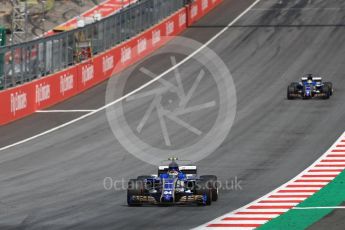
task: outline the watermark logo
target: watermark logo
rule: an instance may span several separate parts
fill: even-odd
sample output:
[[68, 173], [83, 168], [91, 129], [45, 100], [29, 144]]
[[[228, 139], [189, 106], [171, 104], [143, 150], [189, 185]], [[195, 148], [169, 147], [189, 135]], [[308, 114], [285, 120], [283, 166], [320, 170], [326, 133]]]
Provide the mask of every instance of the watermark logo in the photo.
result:
[[[208, 183], [205, 185], [207, 189], [211, 189], [216, 187], [219, 191], [225, 191], [230, 192], [243, 191], [243, 187], [242, 182], [244, 182], [237, 177], [235, 177], [228, 180], [223, 181], [219, 180]], [[128, 189], [129, 188], [128, 184], [128, 180], [124, 179], [125, 178], [118, 179], [110, 177], [105, 177], [103, 180], [103, 188], [108, 191], [124, 191]], [[143, 187], [150, 188], [160, 188], [160, 185], [157, 186], [157, 183], [152, 180], [147, 180], [149, 181], [141, 182], [143, 183]], [[198, 189], [200, 185], [197, 183], [189, 183], [188, 189], [193, 190]]]
[[166, 23], [166, 35], [168, 35], [168, 36], [172, 34], [174, 31], [175, 25], [173, 21], [170, 21]]
[[104, 73], [110, 70], [114, 67], [114, 57], [112, 56], [104, 56], [102, 59], [103, 63], [102, 61], [102, 67], [103, 73]]
[[82, 67], [82, 81], [83, 85], [87, 85], [85, 84], [90, 81], [94, 78], [94, 66], [92, 65], [87, 65]]
[[195, 18], [198, 14], [198, 6], [197, 5], [193, 5], [191, 9], [191, 18]]
[[179, 16], [179, 27], [181, 27], [185, 25], [186, 23], [186, 13], [182, 12]]
[[[121, 76], [110, 79], [107, 86], [106, 99], [107, 104], [124, 97], [119, 103], [115, 103], [107, 108], [106, 113], [109, 124], [116, 138], [129, 153], [148, 163], [158, 165], [169, 157], [174, 156], [196, 162], [210, 155], [220, 146], [227, 136], [232, 126], [236, 112], [236, 92], [232, 77], [228, 69], [221, 59], [210, 49], [205, 47], [200, 51], [201, 44], [191, 39], [176, 37], [163, 48], [146, 60], [136, 65], [129, 71], [123, 72]], [[162, 60], [165, 66], [155, 66], [156, 60]], [[191, 53], [199, 49], [198, 53], [191, 57]], [[161, 73], [155, 72], [161, 69]]]
[[147, 48], [147, 39], [145, 38], [141, 38], [137, 40], [137, 53], [140, 54], [146, 50]]
[[11, 96], [11, 112], [14, 116], [16, 114], [16, 110], [17, 111], [27, 108], [27, 95], [26, 93], [16, 92], [15, 93], [11, 93], [10, 98]]
[[130, 52], [132, 52], [130, 47], [124, 47], [122, 48], [121, 49], [121, 63], [123, 64], [129, 60], [131, 59], [132, 55], [132, 53]]
[[155, 45], [161, 41], [161, 30], [157, 29], [157, 30], [152, 31], [152, 45]]
[[203, 0], [202, 3], [202, 9], [203, 11], [208, 8], [209, 4], [208, 6], [209, 2], [208, 1], [210, 0]]
[[47, 100], [50, 99], [51, 92], [50, 88], [50, 84], [45, 84], [39, 83], [41, 84], [36, 85], [36, 103], [39, 104], [42, 102]]
[[68, 91], [73, 89], [74, 87], [74, 79], [73, 75], [69, 75], [65, 74], [61, 76], [60, 77], [60, 93], [63, 95]]

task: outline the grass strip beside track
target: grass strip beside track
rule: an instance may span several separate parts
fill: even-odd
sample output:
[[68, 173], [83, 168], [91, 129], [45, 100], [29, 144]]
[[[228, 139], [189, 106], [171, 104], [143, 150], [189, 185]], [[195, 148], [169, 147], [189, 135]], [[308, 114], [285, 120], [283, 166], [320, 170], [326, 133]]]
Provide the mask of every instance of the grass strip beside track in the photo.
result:
[[333, 211], [333, 208], [341, 204], [345, 199], [345, 171], [341, 172], [337, 177], [326, 186], [312, 196], [307, 199], [295, 207], [301, 208], [306, 207], [310, 208], [315, 207], [329, 207], [331, 208], [313, 209], [292, 209], [280, 216], [270, 221], [258, 228], [258, 229], [263, 230], [279, 229], [290, 230], [305, 229], [312, 224], [316, 222], [325, 216]]

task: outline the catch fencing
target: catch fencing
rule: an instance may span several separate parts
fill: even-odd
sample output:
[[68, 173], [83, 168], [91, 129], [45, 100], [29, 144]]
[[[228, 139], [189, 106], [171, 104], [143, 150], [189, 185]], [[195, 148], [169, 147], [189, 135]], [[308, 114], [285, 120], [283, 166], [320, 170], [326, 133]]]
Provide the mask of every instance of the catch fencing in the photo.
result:
[[131, 38], [158, 23], [180, 9], [185, 6], [188, 0], [139, 0], [138, 2], [127, 7], [113, 15], [80, 28], [50, 36], [27, 42], [3, 47], [0, 47], [0, 89], [4, 89], [16, 86], [60, 71], [90, 58], [95, 55], [111, 48]]

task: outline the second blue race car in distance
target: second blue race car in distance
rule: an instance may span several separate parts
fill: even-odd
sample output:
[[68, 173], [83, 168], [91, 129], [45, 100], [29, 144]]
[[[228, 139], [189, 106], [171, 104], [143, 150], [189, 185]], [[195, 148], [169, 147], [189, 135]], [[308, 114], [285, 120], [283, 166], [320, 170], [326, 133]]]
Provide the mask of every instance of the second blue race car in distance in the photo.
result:
[[287, 99], [290, 100], [298, 98], [307, 99], [315, 98], [328, 99], [333, 95], [333, 86], [331, 82], [323, 82], [321, 77], [315, 77], [315, 76], [311, 74], [307, 74], [306, 76], [302, 77], [300, 82], [293, 82], [288, 86], [287, 91]]

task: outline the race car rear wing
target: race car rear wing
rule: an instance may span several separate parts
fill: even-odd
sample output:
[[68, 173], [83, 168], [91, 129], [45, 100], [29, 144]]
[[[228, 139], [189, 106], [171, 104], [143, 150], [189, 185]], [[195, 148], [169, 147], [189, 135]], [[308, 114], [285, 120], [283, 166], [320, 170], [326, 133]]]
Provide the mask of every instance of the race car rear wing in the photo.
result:
[[[315, 81], [322, 81], [322, 78], [320, 77], [313, 77], [312, 79]], [[308, 78], [306, 77], [302, 77], [301, 80], [304, 81], [308, 80]]]
[[[196, 175], [197, 173], [197, 167], [195, 166], [179, 166], [179, 170], [184, 174], [189, 175]], [[160, 175], [168, 172], [169, 167], [167, 166], [159, 166], [158, 169], [158, 176], [160, 176]]]

